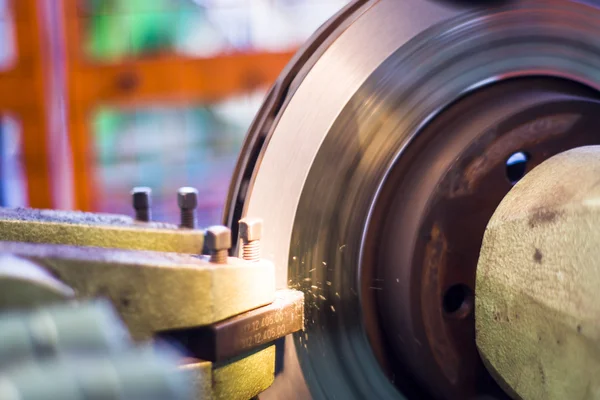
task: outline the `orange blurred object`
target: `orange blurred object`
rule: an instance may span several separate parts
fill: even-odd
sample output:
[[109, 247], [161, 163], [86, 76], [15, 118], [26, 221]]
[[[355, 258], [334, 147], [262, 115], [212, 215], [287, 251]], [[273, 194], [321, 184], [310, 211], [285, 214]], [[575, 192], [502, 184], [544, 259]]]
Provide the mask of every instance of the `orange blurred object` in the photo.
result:
[[[20, 121], [23, 143], [22, 153], [28, 190], [29, 206], [39, 208], [61, 207], [59, 193], [65, 170], [72, 170], [73, 207], [82, 210], [94, 210], [95, 186], [92, 164], [94, 159], [90, 132], [91, 114], [99, 105], [115, 105], [121, 107], [134, 107], [157, 102], [184, 104], [214, 102], [272, 84], [295, 51], [235, 53], [209, 58], [194, 58], [177, 54], [163, 54], [149, 58], [133, 59], [111, 64], [91, 62], [83, 56], [81, 22], [78, 0], [14, 0], [9, 4], [14, 22], [17, 56], [10, 68], [0, 73], [0, 111], [9, 113]], [[65, 148], [58, 142], [69, 137], [71, 154], [67, 157], [60, 153]], [[73, 165], [67, 165], [70, 158]]]

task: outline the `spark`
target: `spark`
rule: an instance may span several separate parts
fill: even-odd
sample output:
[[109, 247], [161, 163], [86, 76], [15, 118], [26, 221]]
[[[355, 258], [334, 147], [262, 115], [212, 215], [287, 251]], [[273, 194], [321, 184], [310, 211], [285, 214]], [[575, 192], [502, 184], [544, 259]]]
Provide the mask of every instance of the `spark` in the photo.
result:
[[323, 295], [319, 295], [319, 298], [325, 301], [326, 299]]
[[306, 282], [310, 282], [311, 280], [311, 278], [305, 278], [304, 281]]
[[339, 251], [343, 251], [346, 246], [346, 244], [343, 245], [339, 247]]
[[316, 270], [316, 268], [314, 268], [308, 271], [310, 273]]
[[312, 285], [311, 288], [314, 289], [318, 290], [320, 288], [318, 286]]
[[333, 305], [330, 306], [330, 307], [333, 312], [335, 312], [335, 309]]
[[335, 294], [339, 299], [340, 297], [340, 296], [338, 292], [336, 292]]
[[327, 266], [327, 263], [323, 261], [323, 263], [322, 261], [323, 266]]
[[326, 281], [326, 283], [329, 287], [330, 286], [333, 284], [329, 281]]

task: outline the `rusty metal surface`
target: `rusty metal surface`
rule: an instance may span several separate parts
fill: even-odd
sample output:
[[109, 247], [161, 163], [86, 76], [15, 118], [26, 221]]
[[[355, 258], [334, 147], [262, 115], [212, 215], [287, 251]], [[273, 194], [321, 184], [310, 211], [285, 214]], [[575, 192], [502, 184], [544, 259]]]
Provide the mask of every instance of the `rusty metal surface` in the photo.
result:
[[195, 254], [200, 254], [203, 247], [204, 233], [200, 230], [179, 229], [176, 225], [154, 222], [140, 222], [126, 216], [68, 211], [25, 209], [12, 209], [0, 208], [0, 240], [39, 243], [58, 244], [139, 250], [146, 250]]
[[216, 264], [208, 262], [208, 257], [169, 253], [67, 246], [63, 245], [0, 242], [0, 253], [7, 253], [33, 260], [43, 266], [63, 283], [74, 289], [78, 298], [105, 297], [111, 299], [136, 340], [150, 338], [154, 332], [187, 327], [207, 325], [270, 303], [274, 300], [275, 292], [273, 265], [267, 262], [250, 263], [237, 258], [229, 258], [226, 264]]
[[600, 126], [600, 105], [595, 92], [573, 83], [547, 78], [530, 78], [526, 80], [507, 81], [479, 91], [456, 103], [422, 132], [406, 150], [407, 158], [396, 165], [380, 197], [380, 218], [374, 220], [372, 240], [379, 240], [377, 282], [379, 303], [383, 317], [382, 324], [393, 350], [401, 362], [398, 367], [410, 370], [423, 384], [438, 387], [438, 397], [461, 399], [477, 395], [492, 394], [498, 398], [503, 397], [481, 361], [475, 343], [474, 296], [478, 255], [486, 224], [500, 202], [513, 185], [507, 175], [506, 161], [513, 153], [521, 151], [529, 155], [524, 174], [548, 157], [561, 151], [587, 143], [600, 143], [597, 131]]
[[273, 303], [219, 322], [209, 326], [193, 329], [188, 329], [180, 331], [162, 332], [160, 336], [166, 339], [171, 339], [183, 344], [193, 356], [205, 360], [216, 362], [224, 361], [251, 351], [304, 328], [304, 295], [301, 291], [289, 290], [278, 290]]

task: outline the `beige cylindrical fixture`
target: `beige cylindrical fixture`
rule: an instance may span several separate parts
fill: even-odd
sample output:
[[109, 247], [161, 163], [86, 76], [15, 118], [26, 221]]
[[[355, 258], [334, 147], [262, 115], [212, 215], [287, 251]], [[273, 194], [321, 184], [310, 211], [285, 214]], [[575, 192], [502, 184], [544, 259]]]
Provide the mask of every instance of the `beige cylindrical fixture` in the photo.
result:
[[476, 290], [476, 339], [481, 356], [493, 376], [512, 397], [527, 400], [600, 399], [600, 145], [571, 150], [552, 157], [535, 168], [514, 186], [501, 203], [489, 223], [484, 238], [477, 271]]

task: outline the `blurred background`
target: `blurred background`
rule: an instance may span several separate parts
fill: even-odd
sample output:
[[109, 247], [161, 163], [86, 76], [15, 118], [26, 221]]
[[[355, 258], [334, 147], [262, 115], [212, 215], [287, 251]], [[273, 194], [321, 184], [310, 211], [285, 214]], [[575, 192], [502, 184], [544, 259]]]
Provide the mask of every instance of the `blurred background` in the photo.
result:
[[131, 214], [130, 189], [135, 186], [148, 186], [153, 189], [154, 219], [163, 221], [178, 222], [176, 191], [179, 186], [194, 186], [200, 190], [199, 223], [205, 225], [219, 223], [229, 182], [244, 136], [268, 89], [299, 46], [324, 22], [350, 0], [0, 0], [0, 205], [83, 210]]

